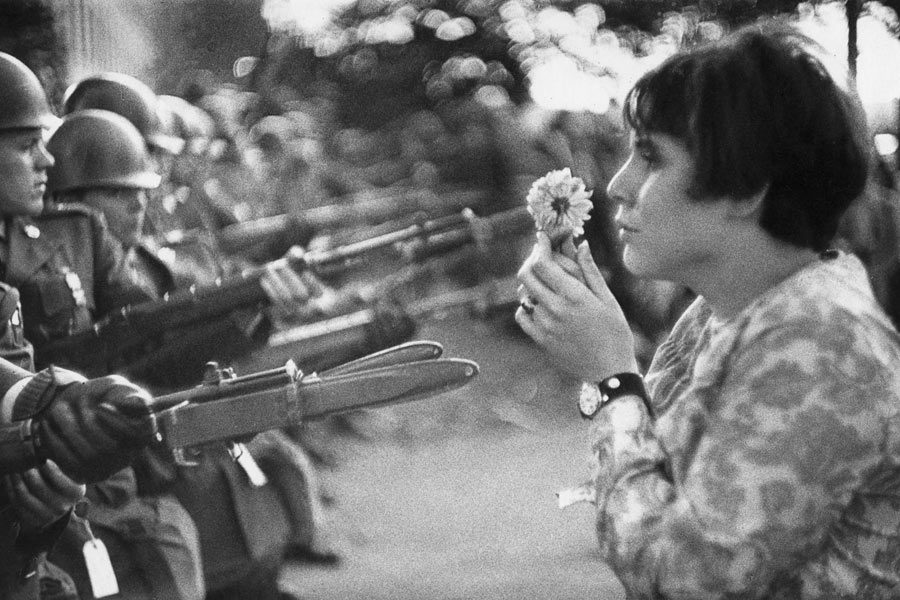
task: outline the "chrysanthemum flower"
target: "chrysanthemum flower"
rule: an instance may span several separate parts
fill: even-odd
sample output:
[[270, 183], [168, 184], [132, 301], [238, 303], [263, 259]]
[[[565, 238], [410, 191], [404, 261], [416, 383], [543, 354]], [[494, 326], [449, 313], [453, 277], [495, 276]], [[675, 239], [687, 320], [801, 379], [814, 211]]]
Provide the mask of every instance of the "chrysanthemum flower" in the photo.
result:
[[554, 245], [561, 244], [566, 237], [581, 235], [584, 231], [584, 222], [589, 219], [592, 206], [590, 199], [592, 192], [585, 189], [585, 184], [581, 178], [572, 176], [569, 167], [564, 169], [551, 171], [533, 183], [527, 195], [528, 212], [534, 217], [537, 230], [547, 233]]

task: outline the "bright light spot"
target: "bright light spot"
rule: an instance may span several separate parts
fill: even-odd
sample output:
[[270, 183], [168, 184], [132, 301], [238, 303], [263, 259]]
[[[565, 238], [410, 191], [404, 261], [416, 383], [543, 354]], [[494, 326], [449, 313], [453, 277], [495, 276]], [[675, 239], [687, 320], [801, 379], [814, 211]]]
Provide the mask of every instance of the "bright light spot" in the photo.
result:
[[573, 15], [567, 12], [552, 7], [541, 10], [536, 19], [536, 28], [550, 36], [556, 38], [560, 38], [565, 36], [578, 30], [578, 24]]
[[879, 155], [884, 156], [889, 156], [895, 153], [900, 145], [897, 136], [893, 134], [878, 134], [874, 136], [874, 144]]
[[334, 13], [353, 4], [357, 0], [264, 0], [261, 12], [263, 18], [273, 30], [309, 35], [318, 33], [332, 23]]
[[376, 44], [384, 42], [401, 45], [414, 39], [414, 32], [410, 23], [404, 19], [400, 18], [386, 18], [373, 20], [365, 32], [365, 42], [371, 44]]
[[567, 58], [560, 56], [534, 66], [528, 75], [531, 96], [537, 104], [552, 110], [580, 111], [584, 110], [602, 114], [609, 109], [611, 100], [609, 92], [601, 79], [586, 73], [578, 68], [576, 64]]
[[605, 22], [605, 12], [601, 6], [592, 4], [585, 4], [576, 8], [574, 14], [576, 20], [581, 27], [592, 32], [600, 27], [599, 26]]
[[[900, 42], [889, 32], [881, 21], [870, 15], [864, 15], [857, 21], [858, 32], [857, 45], [858, 49], [856, 87], [870, 123], [876, 130], [883, 125], [885, 104], [892, 104], [900, 95]], [[809, 6], [798, 7], [800, 28], [823, 46], [845, 72], [847, 67], [847, 26], [846, 15], [842, 3], [832, 2], [815, 7]], [[895, 124], [897, 119], [896, 113], [887, 117], [891, 124]], [[833, 66], [825, 63], [834, 76]]]
[[245, 56], [239, 58], [234, 61], [232, 69], [234, 78], [241, 78], [250, 74], [255, 68], [259, 61], [258, 57]]
[[498, 109], [509, 105], [510, 99], [506, 89], [500, 86], [492, 85], [486, 85], [479, 88], [474, 95], [474, 99], [481, 104], [490, 108]]
[[524, 19], [529, 15], [519, 0], [509, 0], [500, 7], [498, 12], [503, 20]]
[[487, 75], [487, 66], [480, 58], [473, 56], [469, 56], [462, 60], [459, 66], [459, 76], [465, 78], [477, 79]]
[[454, 41], [473, 34], [476, 32], [476, 27], [473, 21], [466, 17], [459, 17], [447, 21], [441, 24], [437, 29], [435, 33], [437, 38], [446, 41]]
[[520, 44], [529, 44], [535, 41], [536, 37], [532, 28], [528, 22], [524, 19], [513, 19], [504, 24], [504, 30], [512, 42]]
[[423, 26], [433, 29], [437, 29], [442, 24], [450, 19], [449, 15], [444, 11], [435, 9], [431, 9], [424, 13], [421, 19], [421, 22]]

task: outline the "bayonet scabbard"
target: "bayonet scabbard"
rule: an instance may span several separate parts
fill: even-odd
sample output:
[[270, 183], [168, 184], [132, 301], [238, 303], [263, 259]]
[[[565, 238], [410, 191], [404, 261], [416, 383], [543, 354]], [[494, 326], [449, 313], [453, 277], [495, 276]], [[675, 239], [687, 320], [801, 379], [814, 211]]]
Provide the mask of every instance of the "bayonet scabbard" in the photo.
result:
[[330, 373], [302, 375], [290, 360], [285, 367], [237, 378], [227, 371], [214, 370], [219, 379], [208, 376], [204, 385], [154, 399], [159, 429], [166, 446], [175, 449], [222, 440], [240, 439], [263, 431], [285, 427], [340, 412], [412, 401], [430, 397], [465, 385], [478, 374], [478, 365], [471, 360], [438, 358], [441, 348], [433, 342], [422, 342], [399, 347], [374, 355]]

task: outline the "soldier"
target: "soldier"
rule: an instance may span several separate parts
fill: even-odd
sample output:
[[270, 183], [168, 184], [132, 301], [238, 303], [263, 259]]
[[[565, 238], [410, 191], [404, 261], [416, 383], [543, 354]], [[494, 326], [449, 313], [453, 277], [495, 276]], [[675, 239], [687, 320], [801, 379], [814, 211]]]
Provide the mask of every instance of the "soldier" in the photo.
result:
[[148, 211], [154, 210], [158, 213], [148, 216], [155, 225], [157, 234], [177, 230], [190, 230], [199, 229], [214, 232], [225, 226], [235, 224], [238, 219], [228, 207], [216, 204], [203, 187], [210, 170], [212, 155], [215, 151], [216, 125], [211, 116], [202, 109], [177, 96], [159, 95], [158, 106], [162, 113], [168, 115], [168, 119], [163, 119], [172, 134], [185, 139], [184, 150], [174, 157], [170, 174], [172, 194], [162, 204], [148, 206]]
[[[45, 146], [42, 126], [52, 116], [43, 90], [34, 74], [19, 62], [4, 56], [0, 66], [0, 88], [3, 92], [3, 169], [0, 209], [4, 225], [0, 239], [0, 259], [3, 281], [17, 288], [21, 294], [24, 336], [36, 346], [88, 328], [99, 317], [118, 306], [151, 299], [151, 292], [129, 276], [120, 247], [109, 234], [101, 219], [88, 209], [73, 207], [44, 211], [43, 197], [48, 169], [54, 163]], [[124, 468], [112, 479], [88, 487], [87, 496], [91, 502], [90, 521], [97, 523], [110, 516], [104, 508], [119, 505], [118, 520], [106, 524], [143, 541], [146, 547], [158, 550], [159, 556], [144, 556], [145, 564], [170, 571], [169, 577], [151, 575], [152, 594], [169, 598], [202, 598], [203, 589], [194, 524], [181, 506], [170, 496], [149, 501], [137, 498], [133, 470]], [[57, 545], [73, 548], [71, 563], [86, 571], [91, 565], [81, 550], [93, 537], [85, 519], [74, 519]], [[121, 580], [121, 592], [141, 597]], [[121, 558], [111, 547], [110, 558], [114, 563]], [[79, 590], [83, 597], [91, 597], [91, 588]]]
[[[0, 283], [0, 413], [3, 440], [0, 451], [0, 551], [0, 598], [72, 597], [74, 589], [66, 574], [46, 560], [44, 555], [68, 522], [72, 507], [84, 494], [83, 482], [98, 480], [123, 467], [132, 456], [132, 449], [148, 442], [156, 432], [147, 393], [118, 377], [106, 377], [87, 382], [75, 373], [54, 368], [32, 376], [32, 349], [24, 337], [17, 289]], [[9, 217], [40, 213], [47, 169], [53, 163], [43, 143], [43, 131], [54, 119], [37, 78], [24, 64], [11, 56], [0, 52], [0, 206], [5, 217], [2, 227], [4, 241], [10, 228]], [[0, 244], [0, 266], [5, 272], [10, 259], [6, 244]], [[40, 451], [31, 439], [40, 440]], [[35, 468], [44, 458], [53, 459]]]
[[[312, 517], [309, 496], [311, 474], [293, 458], [299, 453], [283, 435], [263, 434], [248, 445], [257, 448], [262, 470], [244, 445], [210, 445], [190, 458], [197, 463], [191, 466], [174, 464], [170, 457], [156, 456], [140, 472], [141, 493], [174, 492], [197, 524], [209, 598], [238, 598], [253, 595], [260, 598], [278, 598], [277, 575], [291, 529], [311, 537]], [[152, 172], [141, 134], [127, 119], [110, 111], [87, 109], [67, 115], [47, 143], [57, 162], [49, 172], [48, 193], [55, 202], [77, 202], [104, 214], [112, 232], [124, 246], [130, 271], [161, 296], [175, 289], [174, 278], [152, 249], [142, 243], [141, 231], [148, 190], [159, 184], [159, 176]], [[222, 356], [228, 339], [241, 333], [223, 330], [226, 319], [173, 333], [176, 340], [162, 340], [162, 348], [152, 353], [164, 359], [166, 367], [142, 368], [140, 377], [157, 391], [169, 386], [179, 363], [188, 365]], [[285, 297], [284, 289], [304, 286], [276, 270], [266, 274], [267, 288], [281, 294], [280, 302], [296, 302], [299, 298]], [[195, 379], [200, 373], [199, 364], [193, 372]]]
[[[31, 347], [23, 335], [17, 290], [0, 283], [0, 391], [3, 395], [0, 412], [0, 476], [0, 555], [8, 558], [0, 564], [0, 598], [33, 599], [51, 595], [58, 600], [78, 597], [74, 584], [63, 570], [46, 560], [46, 553], [64, 529], [75, 505], [85, 494], [84, 482], [101, 479], [120, 469], [132, 457], [134, 449], [148, 442], [155, 433], [154, 418], [149, 409], [149, 395], [118, 377], [108, 377], [87, 382], [75, 373], [55, 368], [32, 377]], [[102, 404], [117, 407], [124, 412], [96, 414]]]
[[[154, 164], [154, 170], [162, 176], [162, 183], [149, 194], [148, 222], [144, 224], [146, 233], [160, 234], [185, 228], [185, 218], [193, 224], [199, 221], [206, 227], [235, 223], [238, 219], [225, 208], [210, 201], [208, 194], [194, 193], [190, 206], [183, 206], [188, 199], [178, 190], [179, 184], [170, 177], [179, 163], [178, 155], [191, 151], [178, 129], [185, 123], [185, 109], [170, 102], [160, 102], [158, 96], [142, 81], [123, 73], [105, 72], [78, 81], [66, 90], [63, 101], [63, 113], [67, 114], [86, 109], [108, 110], [124, 116], [140, 131]], [[194, 113], [188, 119], [201, 118]]]

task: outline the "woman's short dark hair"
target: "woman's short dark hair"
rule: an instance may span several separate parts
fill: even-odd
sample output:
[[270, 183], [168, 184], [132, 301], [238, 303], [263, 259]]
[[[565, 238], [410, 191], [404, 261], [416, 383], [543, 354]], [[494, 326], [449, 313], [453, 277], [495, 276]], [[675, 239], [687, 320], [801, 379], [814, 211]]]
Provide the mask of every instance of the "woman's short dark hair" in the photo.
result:
[[674, 56], [644, 75], [627, 95], [624, 107], [625, 121], [636, 131], [669, 134], [685, 143], [697, 163], [692, 194], [699, 199], [728, 195], [744, 199], [768, 187], [759, 223], [773, 237], [801, 247], [824, 250], [833, 240], [842, 213], [863, 190], [867, 176], [869, 153], [865, 122], [857, 99], [837, 85], [821, 62], [809, 51], [815, 43], [787, 24], [746, 26], [718, 41]]

